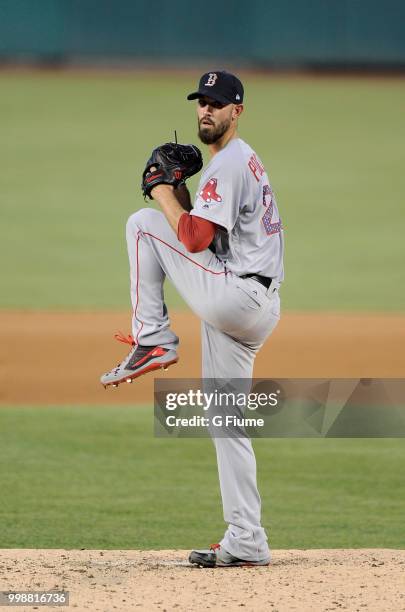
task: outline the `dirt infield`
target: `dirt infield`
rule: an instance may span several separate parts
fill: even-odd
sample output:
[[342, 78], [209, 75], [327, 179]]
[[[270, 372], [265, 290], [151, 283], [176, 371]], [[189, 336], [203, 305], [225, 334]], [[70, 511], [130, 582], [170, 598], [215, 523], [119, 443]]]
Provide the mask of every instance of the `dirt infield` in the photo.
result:
[[[154, 373], [138, 379], [134, 385], [122, 385], [116, 390], [111, 388], [106, 390], [99, 383], [99, 375], [114, 366], [126, 353], [127, 346], [113, 340], [113, 333], [117, 330], [129, 331], [130, 325], [129, 312], [119, 313], [1, 312], [0, 317], [0, 404], [60, 404], [76, 403], [99, 404], [152, 402]], [[273, 335], [256, 358], [255, 377], [314, 377], [405, 377], [405, 315], [317, 314], [285, 314]], [[200, 377], [200, 363], [199, 320], [187, 311], [172, 314], [172, 326], [181, 339], [179, 363], [171, 368], [167, 374], [161, 373], [156, 375], [180, 378]]]
[[[284, 612], [299, 611], [320, 612], [338, 610], [380, 612], [405, 611], [405, 550], [288, 550], [274, 551], [272, 566], [262, 568], [201, 569], [189, 566], [187, 562], [188, 551], [126, 551], [0, 550], [0, 590], [67, 590], [70, 594], [69, 607], [48, 607], [52, 610], [74, 610], [108, 611], [151, 610], [169, 611], [235, 610]], [[20, 609], [32, 610], [36, 607], [28, 606]]]

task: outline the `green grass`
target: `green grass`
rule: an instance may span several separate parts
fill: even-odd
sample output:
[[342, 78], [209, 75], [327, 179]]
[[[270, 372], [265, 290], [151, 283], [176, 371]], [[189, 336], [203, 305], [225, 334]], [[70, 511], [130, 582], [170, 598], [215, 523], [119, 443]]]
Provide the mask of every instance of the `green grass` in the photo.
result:
[[[213, 446], [209, 439], [174, 440], [153, 438], [153, 413], [149, 407], [14, 407], [0, 409], [0, 548], [187, 548], [206, 545], [220, 538], [224, 530]], [[405, 548], [403, 524], [405, 497], [403, 482], [405, 447], [402, 440], [267, 439], [255, 441], [263, 508], [263, 524], [269, 531], [272, 548], [367, 547]]]
[[[182, 142], [197, 141], [194, 105], [185, 101], [185, 94], [195, 86], [198, 76], [133, 74], [126, 76], [0, 74], [0, 168], [2, 288], [0, 308], [128, 308], [128, 269], [123, 229], [129, 213], [144, 205], [139, 189], [140, 175], [146, 158], [153, 147], [172, 138], [175, 127]], [[240, 134], [256, 149], [268, 169], [278, 200], [285, 228], [286, 246], [286, 281], [282, 292], [285, 309], [368, 310], [400, 311], [405, 301], [403, 273], [405, 222], [405, 174], [402, 167], [405, 156], [404, 80], [351, 79], [312, 79], [249, 75], [245, 77], [247, 109], [240, 123]], [[168, 304], [182, 303], [175, 292], [168, 290]], [[191, 181], [192, 192], [196, 186], [196, 179]]]

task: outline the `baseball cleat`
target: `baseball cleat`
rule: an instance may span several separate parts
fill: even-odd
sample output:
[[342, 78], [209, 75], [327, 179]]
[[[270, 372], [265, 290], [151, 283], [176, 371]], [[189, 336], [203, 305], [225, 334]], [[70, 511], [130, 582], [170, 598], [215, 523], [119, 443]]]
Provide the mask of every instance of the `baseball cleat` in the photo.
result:
[[117, 388], [121, 382], [132, 383], [133, 379], [149, 372], [163, 368], [167, 370], [169, 366], [178, 361], [178, 355], [174, 349], [168, 349], [158, 346], [146, 346], [135, 344], [132, 335], [124, 336], [121, 332], [114, 337], [120, 341], [131, 345], [132, 348], [126, 358], [113, 369], [101, 376], [100, 380], [104, 387], [111, 386]]
[[270, 556], [257, 561], [249, 561], [240, 559], [230, 554], [218, 544], [212, 544], [208, 550], [193, 550], [189, 556], [189, 562], [198, 566], [207, 568], [222, 567], [245, 567], [268, 566], [270, 563]]

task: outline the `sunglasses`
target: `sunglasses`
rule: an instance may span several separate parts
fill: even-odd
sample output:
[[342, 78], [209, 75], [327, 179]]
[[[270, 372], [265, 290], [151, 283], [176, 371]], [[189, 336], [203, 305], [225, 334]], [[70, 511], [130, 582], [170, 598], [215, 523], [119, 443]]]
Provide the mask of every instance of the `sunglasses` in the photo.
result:
[[209, 102], [204, 99], [198, 98], [198, 103], [201, 108], [203, 108], [208, 105], [216, 109], [221, 109], [228, 105], [229, 104], [224, 104], [220, 102], [213, 100]]

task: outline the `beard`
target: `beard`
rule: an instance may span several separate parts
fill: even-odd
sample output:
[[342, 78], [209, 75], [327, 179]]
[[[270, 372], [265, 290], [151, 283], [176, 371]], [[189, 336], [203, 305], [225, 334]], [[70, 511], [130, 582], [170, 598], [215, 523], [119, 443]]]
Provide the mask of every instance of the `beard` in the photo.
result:
[[230, 119], [226, 119], [215, 126], [211, 124], [210, 126], [201, 126], [201, 123], [198, 124], [198, 136], [202, 143], [208, 145], [216, 143], [225, 133], [228, 129], [230, 127], [231, 121]]

